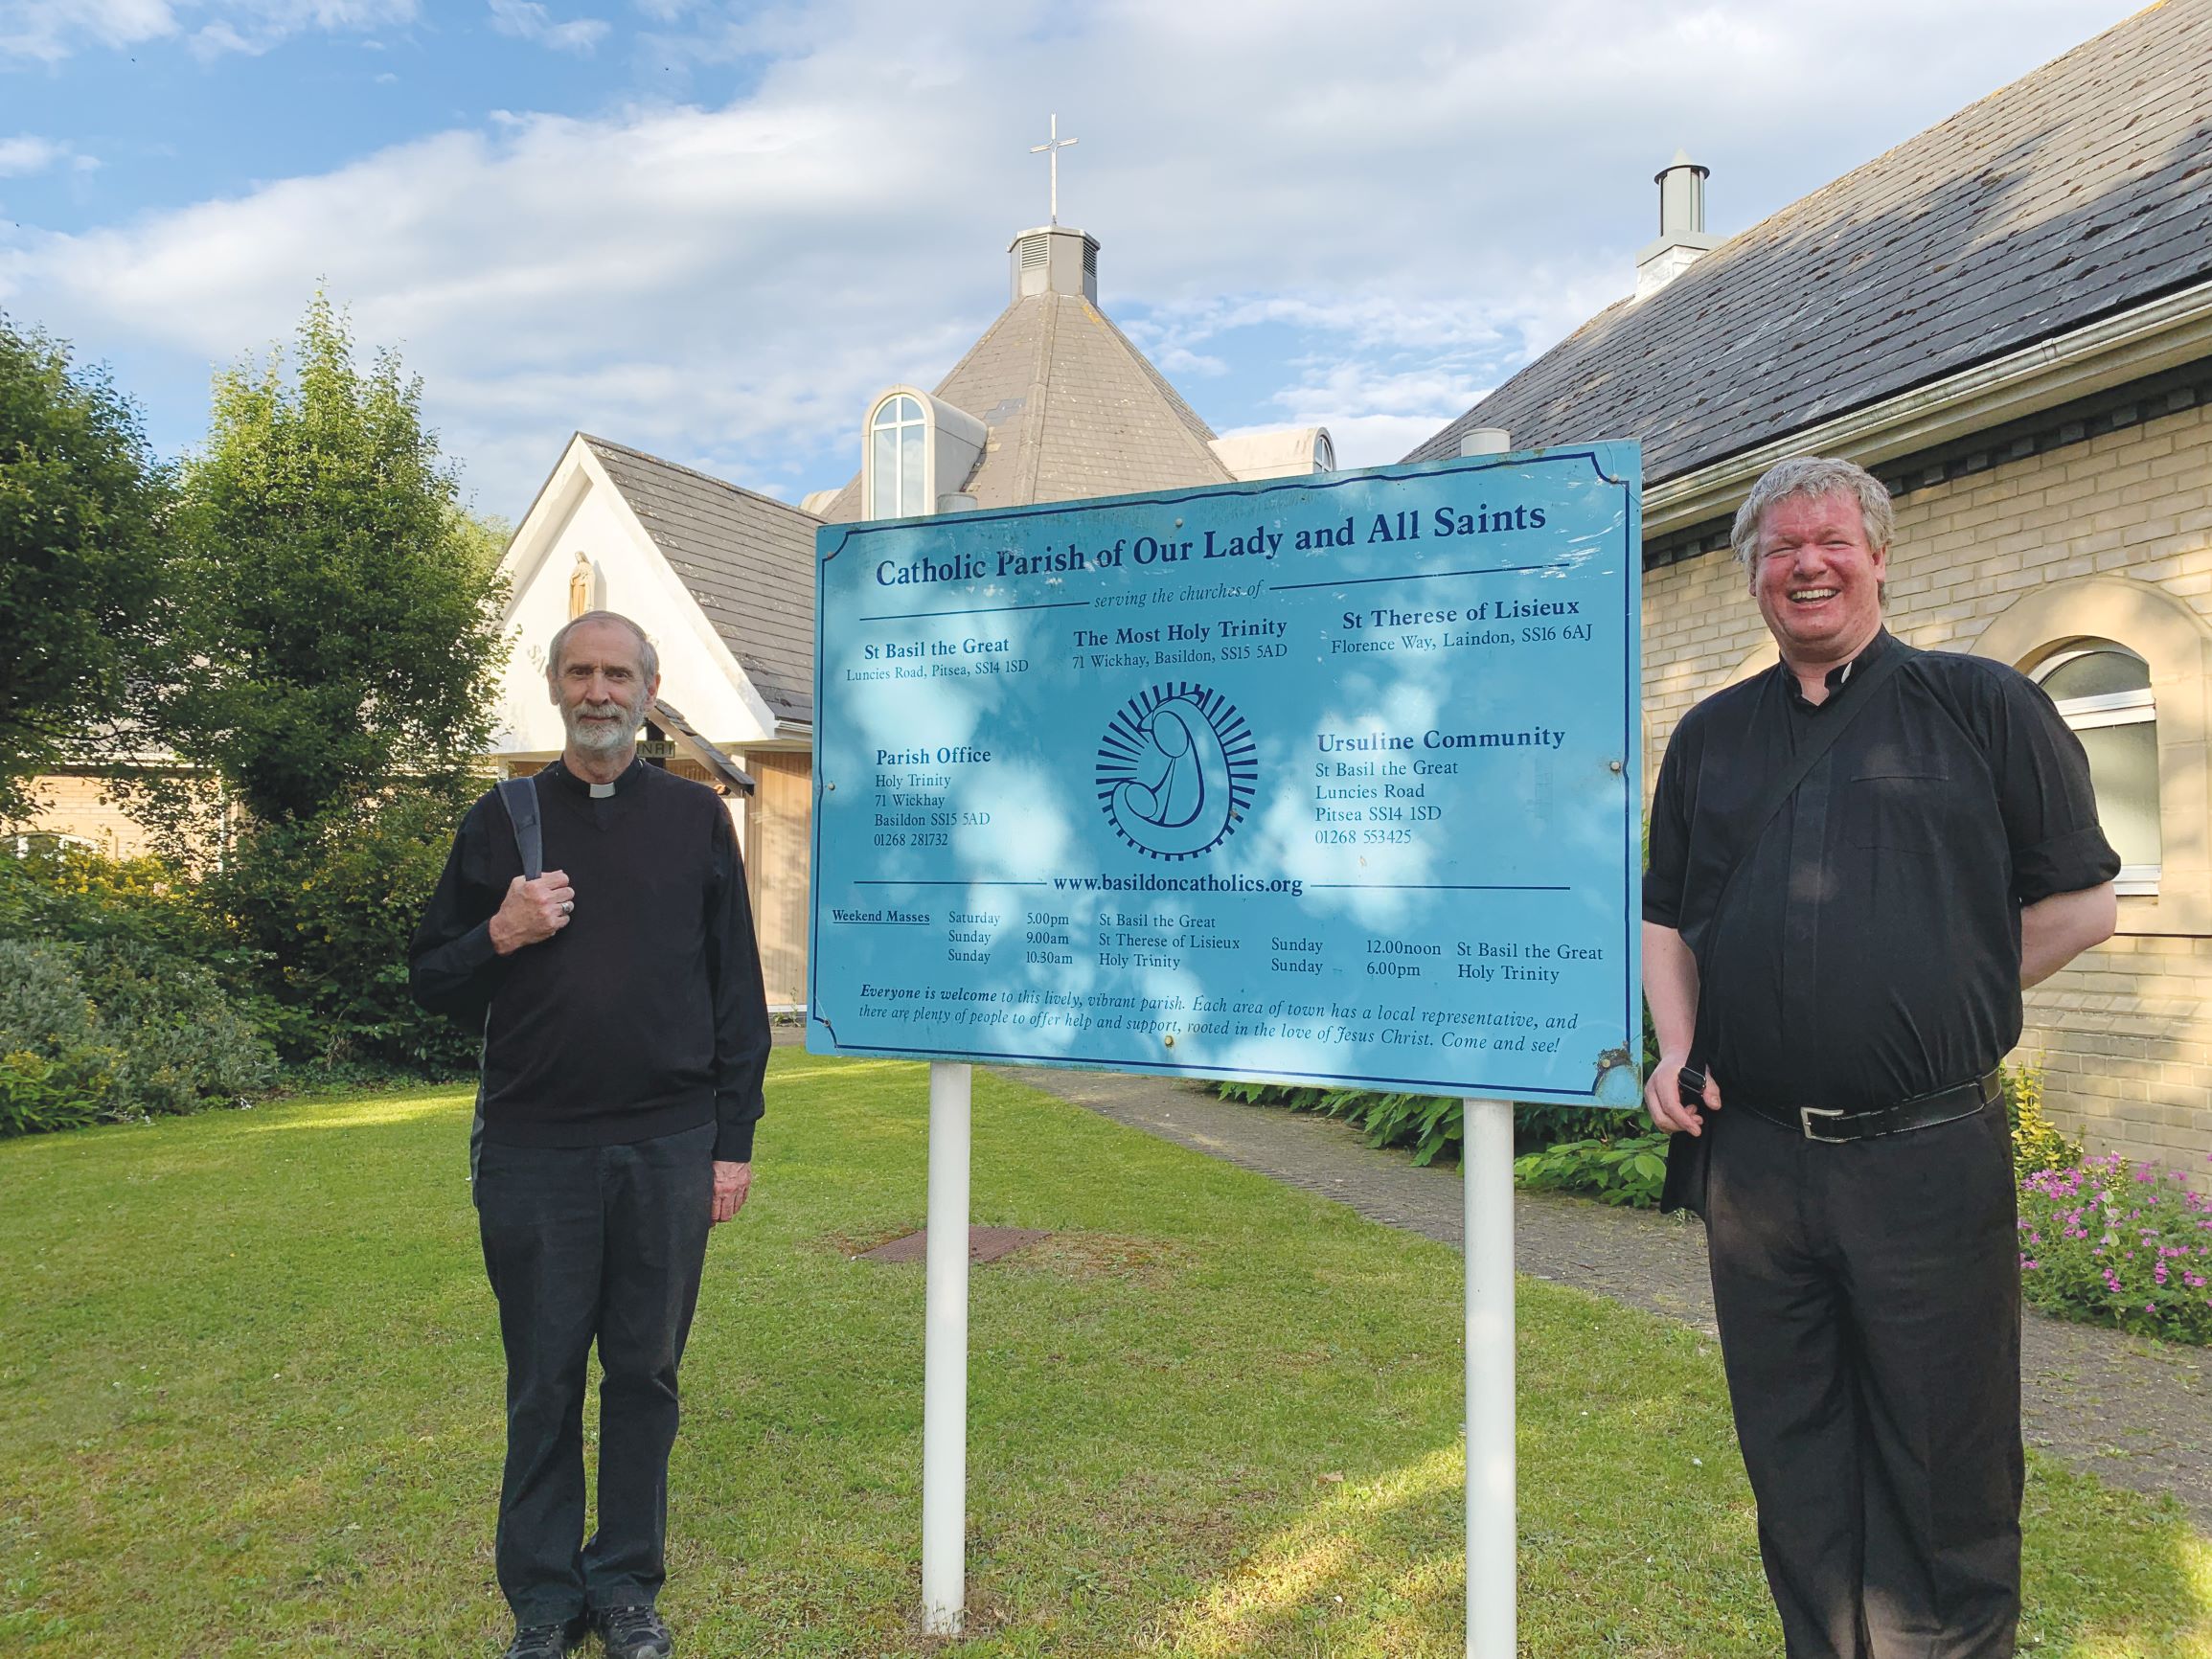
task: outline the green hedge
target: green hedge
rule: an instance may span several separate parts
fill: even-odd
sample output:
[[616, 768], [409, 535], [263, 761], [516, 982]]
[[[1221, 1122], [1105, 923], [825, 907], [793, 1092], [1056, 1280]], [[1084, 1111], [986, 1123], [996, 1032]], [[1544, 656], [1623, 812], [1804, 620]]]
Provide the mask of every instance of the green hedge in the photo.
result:
[[415, 1007], [407, 993], [406, 943], [442, 867], [452, 830], [467, 804], [454, 792], [405, 787], [309, 824], [245, 830], [228, 845], [218, 867], [194, 881], [155, 858], [112, 861], [77, 849], [39, 849], [23, 857], [0, 856], [0, 943], [10, 949], [0, 974], [0, 1133], [20, 1133], [189, 1110], [273, 1088], [281, 1062], [295, 1081], [452, 1079], [473, 1069], [478, 1037]]
[[419, 1009], [409, 997], [406, 950], [415, 923], [429, 899], [468, 799], [445, 790], [403, 788], [313, 820], [247, 830], [237, 837], [222, 869], [204, 879], [202, 897], [234, 948], [249, 960], [262, 1021], [286, 1062], [314, 1076], [450, 1079], [473, 1072], [482, 1036]]
[[116, 861], [74, 847], [35, 847], [21, 857], [0, 852], [0, 939], [82, 942], [127, 940], [215, 966], [224, 962], [222, 930], [201, 902], [192, 882], [153, 856]]
[[235, 1103], [271, 1087], [277, 1079], [274, 1051], [208, 970], [136, 940], [114, 939], [90, 943], [0, 939], [0, 1136], [42, 1132], [106, 1121], [130, 1121]]

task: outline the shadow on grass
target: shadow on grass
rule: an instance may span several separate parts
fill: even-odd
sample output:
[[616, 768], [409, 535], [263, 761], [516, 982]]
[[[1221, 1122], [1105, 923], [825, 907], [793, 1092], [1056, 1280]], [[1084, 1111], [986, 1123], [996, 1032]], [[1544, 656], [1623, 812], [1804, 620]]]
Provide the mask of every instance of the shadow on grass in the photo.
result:
[[[1457, 1544], [1463, 1467], [1456, 1444], [1359, 1485], [1335, 1489], [1242, 1553], [1237, 1567], [1183, 1604], [1148, 1622], [1141, 1651], [1190, 1659], [1419, 1659], [1463, 1653], [1465, 1574]], [[2212, 1659], [2212, 1542], [2193, 1534], [2180, 1515], [2045, 1466], [2031, 1475], [2020, 1653], [2061, 1659]], [[1749, 1537], [1706, 1540], [1698, 1529], [1645, 1539], [1653, 1554], [1592, 1561], [1568, 1539], [1553, 1551], [1529, 1537], [1525, 1490], [1519, 1620], [1521, 1651], [1557, 1659], [1592, 1659], [1625, 1652], [1693, 1659], [1779, 1652], [1781, 1633], [1765, 1600]]]
[[2212, 1540], [2195, 1532], [2175, 1502], [2154, 1503], [2064, 1469], [2048, 1459], [2032, 1457], [2024, 1514], [2022, 1652], [2066, 1659], [2212, 1659]]
[[1462, 1518], [1463, 1459], [1457, 1444], [1437, 1449], [1375, 1480], [1338, 1486], [1251, 1549], [1238, 1567], [1201, 1595], [1158, 1620], [1155, 1650], [1195, 1659], [1288, 1659], [1300, 1655], [1427, 1654], [1460, 1650], [1452, 1632], [1465, 1593], [1464, 1564], [1456, 1548], [1434, 1548], [1440, 1511]]

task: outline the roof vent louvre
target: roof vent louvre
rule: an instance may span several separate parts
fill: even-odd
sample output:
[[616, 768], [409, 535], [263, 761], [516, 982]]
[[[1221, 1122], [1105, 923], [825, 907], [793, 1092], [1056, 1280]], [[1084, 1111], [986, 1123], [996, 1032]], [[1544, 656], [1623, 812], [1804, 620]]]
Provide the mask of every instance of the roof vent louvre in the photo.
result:
[[1013, 301], [1049, 293], [1083, 297], [1095, 306], [1098, 298], [1097, 274], [1098, 241], [1081, 230], [1056, 225], [1023, 231], [1010, 244]]

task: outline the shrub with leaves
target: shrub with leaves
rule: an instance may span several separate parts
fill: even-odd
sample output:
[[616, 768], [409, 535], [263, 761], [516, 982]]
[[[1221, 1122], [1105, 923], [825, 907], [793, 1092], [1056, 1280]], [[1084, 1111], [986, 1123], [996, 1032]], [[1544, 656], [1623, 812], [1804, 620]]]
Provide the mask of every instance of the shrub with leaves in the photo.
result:
[[81, 1126], [103, 1117], [120, 1056], [104, 1039], [96, 1010], [76, 973], [69, 947], [45, 942], [0, 938], [0, 1134], [24, 1134]]
[[2035, 1170], [2063, 1169], [2080, 1166], [2086, 1153], [2082, 1143], [2064, 1135], [2044, 1115], [2041, 1066], [2033, 1061], [2000, 1068], [2004, 1098], [2011, 1132], [2016, 1172], [2021, 1176]]
[[[1667, 1136], [1662, 1133], [1645, 1131], [1556, 1144], [1516, 1159], [1514, 1168], [1516, 1184], [1529, 1188], [1585, 1193], [1608, 1204], [1650, 1208], [1657, 1206], [1664, 1181]], [[1629, 1119], [1630, 1125], [1641, 1125], [1641, 1119]]]
[[108, 941], [80, 945], [64, 942], [0, 940], [0, 1135], [41, 1132], [99, 1123], [186, 1113], [238, 1102], [274, 1084], [276, 1057], [266, 1041], [208, 971], [136, 941]]
[[207, 969], [141, 943], [118, 941], [87, 944], [77, 954], [77, 973], [97, 1012], [100, 1027], [118, 1054], [103, 1116], [125, 1118], [190, 1113], [216, 1104], [231, 1104], [271, 1087], [276, 1080], [276, 1057], [268, 1041]]
[[1462, 1102], [1455, 1098], [1224, 1080], [1215, 1085], [1221, 1098], [1256, 1104], [1279, 1104], [1294, 1111], [1314, 1112], [1352, 1123], [1371, 1147], [1407, 1147], [1413, 1150], [1415, 1164], [1425, 1166], [1462, 1140]]
[[2070, 1167], [2030, 1171], [2020, 1183], [2018, 1229], [2023, 1295], [2030, 1304], [2059, 1315], [2175, 1341], [2212, 1345], [2212, 1196], [2189, 1190], [2181, 1173], [2131, 1165], [2116, 1153], [2079, 1161]]
[[235, 945], [251, 954], [267, 995], [266, 1021], [287, 1061], [339, 1073], [398, 1070], [418, 1076], [454, 1077], [472, 1069], [480, 1039], [416, 1007], [407, 990], [406, 949], [412, 929], [436, 884], [454, 828], [467, 808], [467, 795], [444, 788], [398, 786], [372, 800], [314, 819], [251, 826], [238, 837], [224, 869], [206, 877], [203, 889], [212, 907], [228, 922]]
[[0, 938], [79, 942], [129, 940], [205, 962], [220, 947], [220, 931], [198, 900], [194, 885], [162, 860], [150, 856], [118, 861], [82, 848], [36, 846], [21, 856], [0, 855]]

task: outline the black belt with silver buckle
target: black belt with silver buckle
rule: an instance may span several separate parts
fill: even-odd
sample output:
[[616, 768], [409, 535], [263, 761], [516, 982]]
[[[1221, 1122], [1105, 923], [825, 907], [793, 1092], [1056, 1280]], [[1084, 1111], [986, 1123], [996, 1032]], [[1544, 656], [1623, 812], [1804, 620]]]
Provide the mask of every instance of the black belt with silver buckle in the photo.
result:
[[1802, 1132], [1807, 1139], [1826, 1144], [1843, 1144], [1929, 1127], [1977, 1114], [2002, 1098], [2000, 1072], [1994, 1070], [1973, 1080], [1911, 1098], [1888, 1107], [1859, 1112], [1812, 1106], [1780, 1109], [1746, 1102], [1745, 1109], [1778, 1126]]

